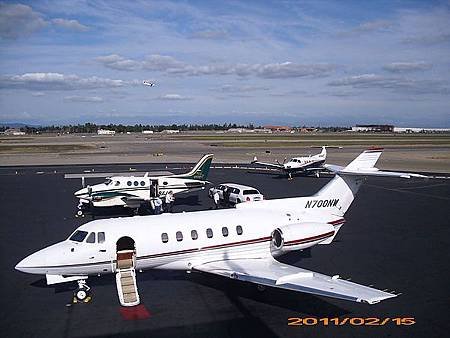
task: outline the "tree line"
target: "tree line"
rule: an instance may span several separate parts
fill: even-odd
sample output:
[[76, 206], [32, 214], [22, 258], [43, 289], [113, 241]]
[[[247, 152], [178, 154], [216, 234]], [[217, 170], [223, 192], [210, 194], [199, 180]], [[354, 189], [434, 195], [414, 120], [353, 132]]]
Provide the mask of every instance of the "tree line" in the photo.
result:
[[[123, 133], [130, 132], [139, 133], [145, 130], [149, 130], [155, 132], [161, 132], [165, 130], [196, 131], [224, 131], [230, 129], [237, 129], [242, 128], [249, 129], [262, 128], [262, 126], [256, 126], [253, 124], [247, 124], [245, 125], [233, 123], [215, 124], [176, 124], [164, 125], [136, 124], [132, 125], [118, 124], [106, 124], [84, 123], [86, 124], [66, 125], [32, 126], [25, 125], [14, 129], [19, 129], [27, 134], [38, 133], [96, 133], [100, 129], [114, 130], [117, 133]], [[336, 132], [348, 130], [348, 127], [316, 127], [316, 129], [321, 131]], [[3, 124], [0, 128], [0, 132], [4, 132], [10, 127]], [[292, 127], [295, 129], [307, 128], [305, 126]]]

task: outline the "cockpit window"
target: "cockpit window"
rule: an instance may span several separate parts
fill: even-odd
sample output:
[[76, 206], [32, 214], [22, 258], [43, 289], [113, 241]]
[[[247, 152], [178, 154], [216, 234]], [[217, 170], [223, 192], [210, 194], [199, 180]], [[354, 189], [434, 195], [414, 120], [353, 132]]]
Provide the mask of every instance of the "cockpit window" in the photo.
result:
[[88, 243], [95, 243], [95, 233], [93, 232], [91, 232], [87, 238], [86, 241]]
[[98, 243], [104, 243], [105, 241], [105, 232], [98, 232], [97, 235], [98, 239]]
[[112, 184], [113, 181], [110, 179], [106, 179], [104, 183], [106, 185], [108, 185]]
[[77, 230], [69, 239], [70, 240], [78, 242], [82, 242], [86, 237], [88, 233], [89, 232]]

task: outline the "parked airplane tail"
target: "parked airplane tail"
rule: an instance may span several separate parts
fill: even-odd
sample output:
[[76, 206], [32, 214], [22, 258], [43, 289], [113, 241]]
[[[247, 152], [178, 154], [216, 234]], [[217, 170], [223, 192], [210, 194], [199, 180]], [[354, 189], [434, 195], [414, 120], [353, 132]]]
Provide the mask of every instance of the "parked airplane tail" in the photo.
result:
[[371, 176], [410, 178], [414, 177], [421, 178], [426, 178], [426, 176], [410, 173], [383, 171], [376, 168], [375, 165], [382, 153], [383, 148], [372, 148], [363, 152], [349, 164], [345, 167], [333, 165], [325, 165], [326, 168], [336, 174], [335, 178], [320, 190], [315, 196], [320, 196], [323, 200], [324, 198], [338, 200], [335, 206], [337, 213], [343, 216], [350, 206], [354, 199], [361, 185], [366, 177]]
[[328, 146], [324, 145], [326, 146], [312, 146], [312, 148], [321, 148], [321, 151], [318, 155], [322, 157], [326, 158], [327, 152], [327, 150], [325, 149], [329, 148], [342, 149], [342, 146]]
[[187, 173], [178, 175], [174, 175], [171, 177], [184, 178], [194, 179], [201, 180], [206, 180], [209, 173], [211, 163], [213, 158], [213, 154], [207, 154], [202, 157], [192, 170]]

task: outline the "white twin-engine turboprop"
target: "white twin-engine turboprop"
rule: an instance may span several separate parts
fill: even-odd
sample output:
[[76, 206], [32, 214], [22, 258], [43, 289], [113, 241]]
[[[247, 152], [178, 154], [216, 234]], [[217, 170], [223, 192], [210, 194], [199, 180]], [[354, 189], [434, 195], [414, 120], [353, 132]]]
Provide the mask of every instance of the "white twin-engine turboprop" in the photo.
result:
[[317, 177], [320, 171], [324, 169], [324, 165], [326, 160], [327, 153], [326, 148], [341, 148], [343, 147], [329, 146], [321, 146], [322, 149], [320, 153], [315, 155], [295, 157], [286, 162], [286, 158], [283, 163], [272, 163], [262, 162], [258, 161], [256, 155], [251, 163], [280, 170], [288, 175], [289, 179], [291, 179], [294, 173], [310, 174], [315, 173]]
[[424, 177], [414, 174], [380, 171], [373, 167], [381, 154], [382, 149], [371, 149], [363, 152], [346, 167], [328, 166], [337, 175], [316, 194], [309, 197], [298, 197], [239, 204], [237, 208], [150, 216], [96, 220], [82, 225], [66, 240], [41, 250], [27, 257], [16, 265], [15, 269], [28, 273], [46, 275], [48, 284], [78, 280], [79, 286], [76, 296], [80, 299], [87, 297], [85, 281], [89, 275], [115, 273], [120, 303], [124, 306], [138, 305], [140, 301], [136, 280], [135, 270], [158, 269], [192, 270], [224, 276], [261, 285], [274, 287], [371, 304], [390, 298], [397, 295], [340, 279], [339, 276], [328, 276], [281, 263], [275, 258], [292, 250], [300, 250], [320, 244], [330, 244], [345, 221], [344, 216], [355, 196], [365, 176]]
[[94, 207], [106, 207], [121, 206], [136, 209], [143, 205], [148, 204], [153, 197], [164, 195], [171, 191], [174, 194], [186, 192], [190, 192], [203, 189], [210, 182], [206, 181], [210, 167], [213, 158], [213, 154], [207, 154], [202, 157], [192, 170], [187, 173], [183, 174], [165, 176], [149, 177], [148, 173], [141, 177], [127, 176], [118, 176], [108, 177], [104, 183], [94, 185], [78, 190], [74, 194], [80, 201], [78, 207], [80, 215], [85, 210]]

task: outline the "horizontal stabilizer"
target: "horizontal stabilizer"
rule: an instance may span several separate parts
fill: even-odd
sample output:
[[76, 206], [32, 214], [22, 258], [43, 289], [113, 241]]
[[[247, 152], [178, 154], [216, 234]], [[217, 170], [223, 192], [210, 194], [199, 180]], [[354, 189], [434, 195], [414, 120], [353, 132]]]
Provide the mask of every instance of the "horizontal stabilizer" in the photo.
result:
[[359, 176], [374, 176], [387, 177], [412, 178], [428, 178], [428, 176], [423, 175], [414, 173], [404, 172], [383, 171], [376, 168], [375, 167], [363, 169], [348, 169], [348, 167], [344, 167], [333, 165], [325, 164], [325, 168], [335, 173], [340, 175]]

